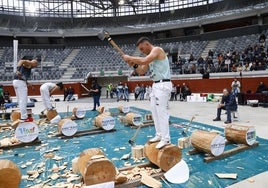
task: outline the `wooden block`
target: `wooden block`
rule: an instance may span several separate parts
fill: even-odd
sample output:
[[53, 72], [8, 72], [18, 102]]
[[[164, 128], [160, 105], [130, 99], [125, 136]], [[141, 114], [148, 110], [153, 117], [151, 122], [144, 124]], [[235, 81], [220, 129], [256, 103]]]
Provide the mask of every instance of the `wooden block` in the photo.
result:
[[144, 173], [142, 175], [141, 182], [147, 186], [150, 187], [156, 188], [160, 188], [162, 187], [162, 183], [159, 181], [148, 175]]

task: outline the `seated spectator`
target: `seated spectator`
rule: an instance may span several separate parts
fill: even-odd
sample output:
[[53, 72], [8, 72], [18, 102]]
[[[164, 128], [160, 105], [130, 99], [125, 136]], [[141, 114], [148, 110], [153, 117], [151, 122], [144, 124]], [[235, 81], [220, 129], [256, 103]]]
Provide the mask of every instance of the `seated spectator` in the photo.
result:
[[194, 61], [194, 57], [193, 54], [190, 54], [188, 61], [189, 62]]
[[260, 82], [257, 88], [256, 93], [262, 93], [263, 91], [267, 91], [268, 89], [266, 86], [263, 82]]
[[186, 97], [189, 95], [191, 95], [191, 92], [189, 87], [184, 83], [183, 84], [183, 85], [181, 89], [182, 95], [182, 100], [185, 101], [186, 101]]
[[67, 101], [74, 100], [72, 98], [74, 94], [74, 89], [70, 86], [68, 89]]
[[4, 91], [3, 96], [4, 94], [4, 99], [5, 103], [11, 103], [10, 93], [8, 91]]
[[64, 97], [63, 101], [65, 101], [68, 95], [68, 88], [66, 86], [64, 89]]
[[231, 117], [231, 111], [236, 111], [237, 109], [237, 105], [236, 98], [234, 94], [229, 92], [227, 88], [223, 89], [223, 94], [222, 99], [220, 103], [217, 108], [217, 117], [212, 121], [221, 121], [221, 112], [222, 110], [226, 110], [227, 114], [227, 120], [223, 123], [227, 124], [232, 122]]

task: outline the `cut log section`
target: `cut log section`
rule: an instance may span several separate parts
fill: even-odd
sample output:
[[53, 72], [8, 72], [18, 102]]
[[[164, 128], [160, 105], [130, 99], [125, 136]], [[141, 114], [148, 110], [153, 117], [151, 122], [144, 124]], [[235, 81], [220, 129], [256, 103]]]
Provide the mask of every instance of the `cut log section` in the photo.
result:
[[94, 125], [105, 130], [112, 130], [114, 128], [115, 124], [115, 119], [111, 116], [105, 113], [103, 113], [99, 115], [95, 118], [94, 123]]
[[104, 106], [99, 106], [99, 108], [98, 106], [96, 110], [101, 114], [104, 112]]
[[120, 113], [129, 113], [130, 109], [130, 107], [128, 106], [118, 106], [118, 109]]
[[256, 139], [256, 131], [254, 127], [252, 126], [246, 126], [230, 124], [225, 127], [225, 136], [228, 141], [239, 144], [253, 145], [255, 143]]
[[10, 120], [14, 122], [15, 121], [20, 119], [21, 118], [21, 114], [19, 110], [16, 110], [12, 111], [10, 116]]
[[46, 116], [49, 121], [56, 117], [58, 114], [56, 110], [47, 110], [46, 112]]
[[222, 154], [224, 150], [225, 146], [225, 141], [224, 137], [215, 132], [210, 132], [201, 130], [197, 130], [193, 132], [190, 138], [191, 143], [194, 148], [199, 151], [203, 151], [203, 152], [211, 154], [215, 156], [218, 156]]
[[77, 119], [83, 119], [84, 118], [86, 114], [86, 110], [85, 109], [75, 108], [77, 107], [73, 108], [73, 114], [76, 120]]
[[149, 161], [156, 165], [164, 171], [167, 171], [180, 161], [182, 156], [181, 151], [176, 145], [170, 144], [160, 149], [157, 149], [155, 148], [158, 142], [153, 143], [147, 142], [144, 147], [144, 152]]
[[77, 122], [75, 122], [70, 119], [61, 119], [58, 124], [58, 131], [59, 133], [64, 135], [67, 136], [72, 136], [77, 132], [78, 128], [77, 124], [75, 123]]
[[127, 113], [125, 117], [126, 122], [130, 125], [136, 126], [140, 126], [142, 123], [142, 116], [140, 114], [132, 113]]
[[91, 149], [84, 150], [80, 155], [78, 159], [78, 167], [81, 174], [83, 178], [85, 185], [90, 185], [107, 182], [114, 181], [115, 179], [116, 173], [116, 169], [113, 163], [108, 159], [105, 156], [101, 149], [97, 148], [89, 148]]
[[21, 178], [21, 174], [20, 170], [16, 165], [16, 164], [9, 160], [0, 160], [0, 187], [3, 188], [15, 188], [19, 187], [20, 182]]

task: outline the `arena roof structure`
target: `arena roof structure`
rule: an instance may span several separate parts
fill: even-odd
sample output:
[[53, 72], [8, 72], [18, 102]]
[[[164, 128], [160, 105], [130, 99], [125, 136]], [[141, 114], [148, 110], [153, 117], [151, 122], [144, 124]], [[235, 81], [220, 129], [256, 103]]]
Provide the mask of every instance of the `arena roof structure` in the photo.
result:
[[39, 0], [1, 0], [1, 13], [6, 14], [25, 16], [50, 17], [80, 18], [85, 17], [108, 17], [123, 16], [141, 14], [161, 12], [168, 11], [173, 11], [177, 9], [180, 9], [205, 5], [211, 4], [213, 3], [223, 1], [221, 0], [157, 0], [47, 0], [43, 1]]
[[116, 34], [143, 33], [147, 32], [151, 33], [166, 30], [189, 27], [202, 27], [202, 25], [209, 24], [254, 16], [257, 17], [268, 14], [268, 0], [235, 0], [237, 1], [229, 0], [60, 0], [0, 0], [0, 32], [2, 36], [35, 36], [58, 37], [95, 36], [97, 31], [103, 28], [109, 29], [110, 34]]

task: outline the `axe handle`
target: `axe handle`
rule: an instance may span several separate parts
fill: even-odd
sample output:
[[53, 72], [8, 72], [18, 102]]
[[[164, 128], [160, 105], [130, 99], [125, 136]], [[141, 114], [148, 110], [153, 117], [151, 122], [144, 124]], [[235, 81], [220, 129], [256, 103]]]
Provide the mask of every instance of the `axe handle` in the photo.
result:
[[108, 40], [113, 47], [121, 54], [119, 55], [124, 55], [125, 54], [122, 50], [111, 38], [110, 36], [108, 39]]
[[186, 128], [183, 132], [186, 133], [188, 132], [188, 130], [190, 127], [194, 118], [196, 117], [194, 116], [193, 116], [190, 121]]
[[86, 91], [90, 92], [91, 91], [82, 84], [81, 85]]
[[139, 126], [132, 137], [129, 141], [129, 143], [130, 143], [134, 144], [137, 136], [141, 128], [142, 124], [140, 125]]

